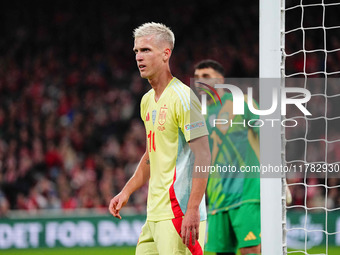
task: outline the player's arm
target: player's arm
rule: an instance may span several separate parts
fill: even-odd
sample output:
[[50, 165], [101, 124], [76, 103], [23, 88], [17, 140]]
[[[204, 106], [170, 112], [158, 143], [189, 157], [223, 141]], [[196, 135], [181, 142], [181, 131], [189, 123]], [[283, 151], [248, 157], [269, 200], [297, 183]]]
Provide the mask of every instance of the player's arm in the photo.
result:
[[141, 187], [148, 181], [150, 174], [150, 168], [149, 155], [147, 150], [146, 150], [139, 163], [134, 174], [133, 175], [126, 184], [120, 193], [115, 196], [115, 197], [111, 199], [109, 207], [109, 210], [112, 215], [120, 219], [121, 219], [121, 217], [119, 213], [120, 209], [127, 203], [129, 198], [132, 193]]
[[[190, 232], [192, 232], [192, 244], [194, 245], [196, 240], [198, 240], [199, 236], [199, 231], [200, 217], [199, 206], [200, 204], [206, 189], [208, 178], [209, 172], [201, 173], [203, 172], [198, 173], [194, 172], [193, 174], [192, 187], [187, 207], [187, 210], [184, 217], [181, 230], [183, 243], [187, 246], [189, 245], [190, 237]], [[194, 167], [195, 172], [196, 166], [203, 167], [207, 169], [211, 162], [211, 157], [210, 153], [208, 140], [208, 136], [203, 136], [190, 141], [190, 147], [193, 152], [195, 156]]]

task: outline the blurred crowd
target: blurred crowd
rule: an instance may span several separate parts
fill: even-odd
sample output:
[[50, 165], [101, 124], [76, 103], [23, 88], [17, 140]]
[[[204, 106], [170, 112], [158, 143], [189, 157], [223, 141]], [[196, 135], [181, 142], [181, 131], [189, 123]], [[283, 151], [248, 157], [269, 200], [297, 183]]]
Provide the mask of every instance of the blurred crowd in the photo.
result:
[[[297, 127], [285, 129], [286, 146], [285, 160], [288, 167], [296, 167], [304, 172], [290, 173], [287, 181], [293, 198], [291, 208], [298, 209], [309, 208], [312, 212], [317, 210], [324, 211], [323, 207], [329, 210], [339, 210], [340, 206], [340, 90], [339, 82], [340, 72], [340, 41], [339, 32], [340, 18], [334, 14], [340, 10], [340, 4], [322, 6], [321, 1], [313, 1], [314, 4], [302, 9], [297, 1], [291, 0], [286, 2], [286, 7], [291, 9], [285, 12], [286, 23], [285, 28], [286, 32], [285, 39], [285, 75], [291, 79], [286, 84], [291, 83], [297, 87], [306, 87], [313, 95], [305, 106], [312, 115], [307, 118], [293, 108], [287, 109], [287, 118], [294, 118], [299, 122]], [[312, 4], [312, 1], [303, 1], [304, 5]]]
[[[176, 36], [175, 48], [171, 61], [172, 73], [189, 85], [194, 64], [205, 58], [211, 58], [223, 63], [228, 77], [258, 77], [258, 3], [244, 0], [235, 3], [213, 0], [208, 2], [196, 1], [159, 3], [147, 0], [142, 2], [105, 2], [57, 1], [52, 3], [12, 1], [3, 5], [0, 12], [3, 21], [0, 42], [0, 216], [5, 214], [11, 209], [34, 211], [41, 209], [71, 210], [78, 208], [91, 208], [105, 212], [112, 196], [118, 193], [133, 173], [145, 149], [145, 130], [139, 116], [139, 103], [144, 93], [150, 89], [147, 81], [140, 79], [134, 59], [132, 30], [140, 24], [150, 21], [163, 22], [172, 28]], [[130, 198], [129, 204], [134, 207], [136, 212], [145, 212], [147, 187], [145, 186]], [[301, 56], [298, 60], [287, 62], [288, 72], [300, 72], [301, 68]], [[324, 60], [316, 57], [310, 60], [315, 67], [325, 70]], [[286, 44], [287, 49], [294, 51], [299, 37], [295, 37]], [[330, 40], [332, 47], [340, 48], [338, 37]], [[335, 54], [330, 59], [335, 63], [340, 63], [340, 56]], [[307, 45], [317, 47], [314, 42], [320, 38], [316, 37]], [[339, 199], [335, 199], [332, 207], [340, 205]], [[339, 198], [339, 188], [331, 195]], [[293, 198], [297, 201], [299, 194], [293, 191]], [[335, 156], [340, 162], [340, 153], [338, 149]], [[325, 132], [316, 132], [316, 136], [324, 136]], [[335, 131], [331, 135], [339, 138], [339, 133]], [[248, 8], [239, 8], [247, 4]]]
[[[68, 64], [59, 62], [56, 56], [50, 52], [46, 63], [46, 55], [35, 58], [31, 68], [24, 70], [16, 65], [6, 67], [1, 80], [1, 121], [0, 128], [1, 132], [0, 147], [1, 173], [0, 171], [1, 188], [12, 209], [34, 210], [42, 208], [60, 208], [64, 209], [85, 208], [106, 208], [111, 196], [120, 190], [134, 169], [145, 148], [145, 132], [142, 124], [138, 119], [138, 109], [137, 104], [145, 91], [140, 79], [135, 79], [124, 88], [109, 86], [98, 70], [99, 64], [89, 59], [84, 61], [88, 63], [83, 66], [84, 70], [75, 75]], [[131, 199], [137, 204], [146, 199], [137, 195]], [[73, 58], [74, 69], [83, 62]], [[57, 66], [55, 69], [49, 65]]]

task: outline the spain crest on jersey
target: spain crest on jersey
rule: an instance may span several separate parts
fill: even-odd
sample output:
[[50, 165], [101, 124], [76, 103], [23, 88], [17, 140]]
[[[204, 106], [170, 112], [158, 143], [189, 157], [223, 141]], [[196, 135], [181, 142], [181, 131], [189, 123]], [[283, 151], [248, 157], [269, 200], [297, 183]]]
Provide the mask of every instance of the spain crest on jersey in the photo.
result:
[[160, 108], [160, 114], [159, 112], [158, 122], [160, 125], [164, 125], [165, 121], [166, 123], [166, 118], [167, 108], [165, 104], [164, 106]]

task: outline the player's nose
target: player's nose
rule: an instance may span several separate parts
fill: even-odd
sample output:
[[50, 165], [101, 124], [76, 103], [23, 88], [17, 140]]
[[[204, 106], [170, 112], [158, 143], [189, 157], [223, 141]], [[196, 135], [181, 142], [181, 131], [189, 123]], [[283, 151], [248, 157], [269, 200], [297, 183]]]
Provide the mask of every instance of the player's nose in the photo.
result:
[[142, 54], [140, 53], [136, 53], [136, 61], [139, 62], [143, 60]]

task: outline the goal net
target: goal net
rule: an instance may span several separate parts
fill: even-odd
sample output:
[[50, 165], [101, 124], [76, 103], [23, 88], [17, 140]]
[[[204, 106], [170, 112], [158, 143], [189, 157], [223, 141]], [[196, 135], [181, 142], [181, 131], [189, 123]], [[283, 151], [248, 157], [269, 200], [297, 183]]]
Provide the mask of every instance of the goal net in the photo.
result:
[[286, 238], [283, 243], [285, 254], [338, 254], [331, 251], [333, 246], [340, 246], [340, 138], [340, 6], [340, 2], [332, 0], [286, 0], [282, 5], [281, 20], [284, 24], [281, 34], [282, 67], [281, 72], [286, 87], [293, 86], [310, 90], [311, 98], [304, 106], [312, 115], [304, 115], [294, 109], [287, 108], [287, 114], [285, 118], [293, 119], [298, 123], [296, 127], [284, 129], [282, 134], [283, 152], [282, 162], [291, 170], [286, 175], [288, 187], [292, 196], [292, 203], [283, 206], [287, 216], [284, 231]]

